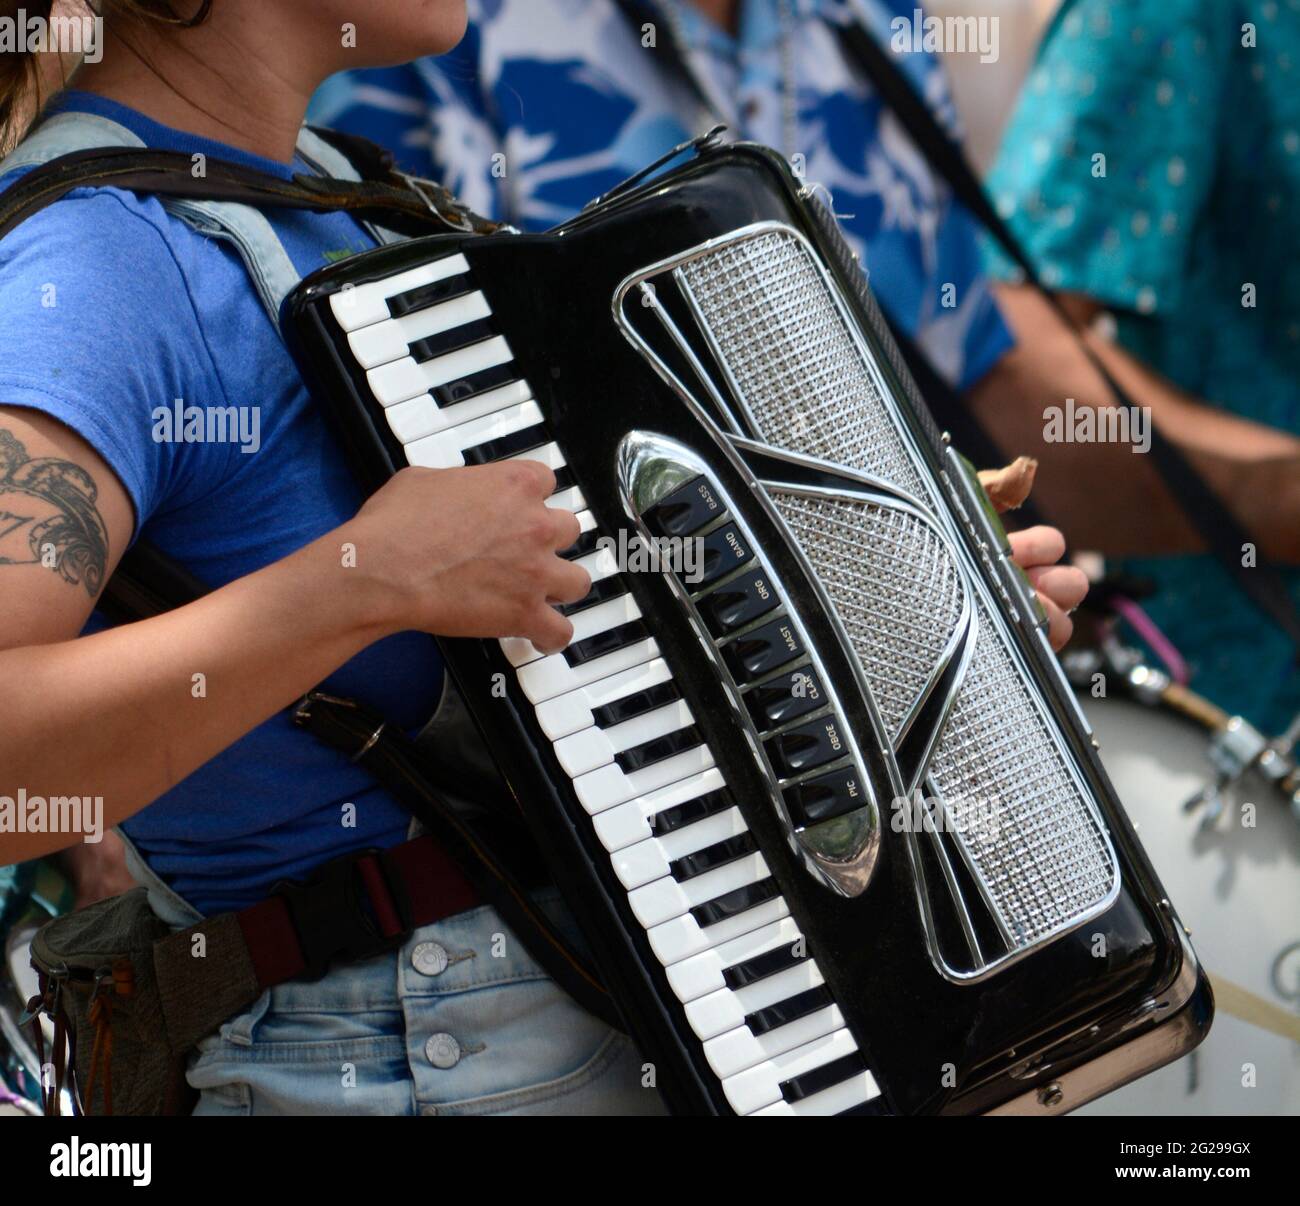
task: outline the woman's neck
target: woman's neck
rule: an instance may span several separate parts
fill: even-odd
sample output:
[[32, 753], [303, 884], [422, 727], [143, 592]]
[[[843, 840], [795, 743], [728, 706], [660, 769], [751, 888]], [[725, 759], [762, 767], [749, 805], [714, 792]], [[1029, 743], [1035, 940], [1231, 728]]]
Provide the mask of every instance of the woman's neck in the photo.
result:
[[290, 162], [311, 95], [331, 68], [322, 64], [317, 68], [288, 29], [279, 29], [281, 6], [260, 1], [255, 5], [227, 2], [215, 4], [210, 20], [192, 29], [158, 28], [143, 24], [106, 30], [105, 51], [100, 62], [82, 67], [73, 77], [72, 85], [132, 107], [160, 123], [236, 147], [282, 163]]

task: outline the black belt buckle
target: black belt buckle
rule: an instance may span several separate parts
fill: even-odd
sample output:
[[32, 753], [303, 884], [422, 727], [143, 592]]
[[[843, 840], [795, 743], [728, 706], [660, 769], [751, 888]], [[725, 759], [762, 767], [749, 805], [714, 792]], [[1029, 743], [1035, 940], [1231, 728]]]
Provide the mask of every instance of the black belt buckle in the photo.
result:
[[[299, 979], [309, 982], [321, 979], [334, 962], [356, 961], [398, 948], [414, 929], [410, 902], [406, 887], [385, 849], [366, 848], [331, 860], [301, 881], [283, 880], [276, 884], [271, 894], [283, 898], [301, 946], [306, 967]], [[386, 937], [366, 908], [357, 864], [364, 858], [374, 858], [403, 928], [396, 934]]]

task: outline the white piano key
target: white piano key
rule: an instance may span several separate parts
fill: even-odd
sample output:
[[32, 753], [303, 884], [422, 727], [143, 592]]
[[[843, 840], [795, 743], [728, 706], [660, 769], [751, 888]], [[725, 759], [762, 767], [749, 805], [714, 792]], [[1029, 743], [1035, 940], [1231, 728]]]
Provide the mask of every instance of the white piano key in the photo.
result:
[[755, 853], [681, 883], [667, 877], [629, 892], [629, 904], [644, 929], [649, 929], [730, 892], [767, 878], [770, 873], [761, 853]]
[[685, 1004], [687, 1021], [699, 1039], [707, 1040], [742, 1025], [747, 1014], [766, 1008], [823, 984], [823, 978], [814, 961], [810, 959], [736, 990], [722, 988]]
[[593, 814], [713, 766], [714, 760], [706, 744], [702, 744], [627, 774], [616, 764], [612, 763], [578, 777], [573, 782], [576, 795], [588, 812]]
[[618, 672], [649, 661], [659, 656], [659, 648], [653, 638], [646, 638], [608, 654], [577, 666], [570, 666], [561, 654], [550, 655], [520, 667], [518, 671], [518, 681], [526, 697], [535, 705], [561, 694], [569, 692]]
[[712, 946], [790, 914], [788, 905], [783, 897], [778, 896], [703, 928], [688, 911], [652, 927], [647, 933], [652, 950], [661, 964], [666, 967]]
[[623, 886], [629, 891], [669, 874], [669, 864], [676, 859], [749, 831], [739, 810], [733, 807], [724, 812], [705, 818], [694, 824], [671, 832], [659, 838], [651, 837], [615, 852], [612, 859], [615, 872]]
[[464, 452], [488, 441], [542, 424], [542, 413], [534, 400], [525, 402], [439, 432], [406, 445], [404, 451], [410, 464], [433, 468], [451, 468], [465, 465]]
[[348, 342], [359, 365], [368, 370], [409, 355], [410, 345], [420, 340], [490, 317], [491, 311], [483, 294], [476, 291], [404, 316], [371, 324], [349, 334]]
[[574, 512], [585, 509], [587, 505], [584, 495], [580, 487], [573, 485], [557, 491], [546, 500], [546, 506], [554, 508]]
[[699, 775], [693, 776], [598, 814], [593, 820], [595, 831], [604, 848], [611, 853], [653, 837], [649, 820], [659, 813], [723, 788], [725, 784], [720, 772], [715, 766]]
[[[536, 709], [537, 720], [552, 742], [594, 725], [594, 708], [613, 703], [671, 679], [671, 671], [662, 659], [656, 659], [538, 705]], [[617, 572], [617, 559], [608, 549], [600, 549], [574, 563], [587, 569], [594, 583]]]
[[330, 306], [336, 320], [345, 332], [350, 333], [370, 324], [390, 319], [391, 315], [387, 303], [389, 299], [417, 287], [468, 272], [470, 267], [464, 256], [457, 254], [399, 273], [384, 280], [342, 288], [330, 298]]
[[870, 1072], [864, 1070], [848, 1079], [795, 1103], [780, 1101], [752, 1112], [750, 1116], [830, 1116], [869, 1102], [881, 1096], [880, 1091]]
[[707, 994], [727, 988], [724, 976], [725, 969], [780, 947], [791, 947], [802, 938], [794, 919], [788, 917], [707, 950], [666, 969], [669, 983], [678, 999], [685, 1003]]
[[508, 460], [534, 460], [546, 465], [553, 470], [558, 470], [564, 467], [567, 463], [558, 445], [554, 442], [524, 451], [503, 459]]
[[779, 1084], [851, 1054], [858, 1049], [848, 1029], [841, 1029], [724, 1079], [721, 1085], [728, 1101], [738, 1114], [748, 1114], [782, 1100]]
[[594, 726], [554, 742], [555, 753], [565, 771], [574, 778], [614, 761], [616, 754], [694, 724], [694, 717], [685, 701], [679, 699], [624, 722], [604, 729]]
[[384, 414], [391, 429], [401, 443], [407, 444], [436, 433], [531, 400], [531, 394], [526, 381], [518, 380], [476, 396], [462, 402], [440, 407], [428, 393], [385, 407]]
[[506, 338], [497, 336], [421, 363], [408, 356], [368, 371], [367, 378], [374, 396], [385, 407], [457, 380], [509, 362], [513, 356]]
[[844, 1019], [838, 1007], [829, 1005], [762, 1034], [755, 1035], [748, 1026], [743, 1025], [706, 1041], [703, 1050], [711, 1068], [719, 1078], [726, 1078], [757, 1064], [843, 1027]]
[[[570, 645], [641, 617], [641, 611], [630, 594], [625, 594], [574, 614], [571, 618], [574, 630]], [[501, 641], [502, 648], [512, 665], [520, 667], [537, 661], [545, 657], [530, 642], [522, 638], [506, 638]]]

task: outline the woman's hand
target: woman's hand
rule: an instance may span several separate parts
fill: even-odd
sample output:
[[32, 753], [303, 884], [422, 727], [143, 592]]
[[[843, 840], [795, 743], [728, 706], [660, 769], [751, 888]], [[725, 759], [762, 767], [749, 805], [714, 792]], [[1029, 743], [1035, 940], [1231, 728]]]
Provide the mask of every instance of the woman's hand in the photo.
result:
[[1041, 525], [1009, 534], [1014, 561], [1024, 569], [1047, 613], [1049, 621], [1049, 639], [1053, 649], [1059, 651], [1069, 640], [1073, 630], [1070, 614], [1086, 596], [1089, 583], [1083, 571], [1073, 566], [1057, 564], [1065, 551], [1065, 538], [1056, 528]]
[[[1082, 601], [1088, 590], [1088, 579], [1080, 569], [1057, 564], [1065, 551], [1065, 539], [1061, 532], [1054, 527], [1039, 526], [1009, 534], [1014, 561], [1025, 570], [1048, 615], [1050, 644], [1057, 652], [1067, 643], [1074, 628], [1069, 615]], [[1037, 462], [1032, 458], [1022, 456], [1002, 469], [981, 471], [978, 476], [983, 487], [999, 513], [1019, 507], [1029, 495], [1036, 477]]]
[[556, 555], [578, 539], [580, 525], [570, 512], [545, 506], [557, 480], [550, 469], [534, 461], [516, 460], [476, 467], [445, 470], [404, 468], [370, 498], [354, 520], [339, 530], [341, 540], [355, 544], [355, 570], [379, 588], [378, 597], [388, 627], [464, 637], [525, 637], [546, 654], [563, 649], [572, 638], [573, 626], [553, 605], [583, 599], [592, 585], [586, 570]]

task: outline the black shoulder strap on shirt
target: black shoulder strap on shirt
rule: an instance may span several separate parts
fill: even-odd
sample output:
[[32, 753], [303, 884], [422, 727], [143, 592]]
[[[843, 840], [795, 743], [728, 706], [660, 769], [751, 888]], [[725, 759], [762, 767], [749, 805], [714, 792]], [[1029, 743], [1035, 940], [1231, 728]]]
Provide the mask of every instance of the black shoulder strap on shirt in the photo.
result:
[[[1121, 406], [1135, 409], [1135, 403], [1097, 356], [1055, 292], [1048, 288], [1005, 221], [999, 216], [960, 147], [949, 136], [887, 52], [860, 23], [851, 22], [842, 28], [843, 42], [935, 169], [947, 182], [956, 196], [996, 241], [1076, 337], [1082, 350]], [[1154, 464], [1171, 493], [1217, 558], [1251, 601], [1283, 631], [1294, 644], [1300, 660], [1300, 614], [1276, 565], [1266, 558], [1258, 544], [1178, 448], [1152, 422], [1150, 452]], [[1249, 542], [1257, 549], [1254, 567], [1243, 565], [1243, 546]]]
[[464, 233], [493, 233], [500, 225], [477, 216], [440, 185], [396, 172], [392, 155], [365, 139], [313, 127], [314, 131], [350, 159], [364, 179], [352, 181], [301, 173], [288, 180], [244, 165], [209, 157], [202, 176], [194, 176], [192, 157], [186, 153], [136, 148], [100, 148], [66, 154], [32, 169], [0, 193], [0, 239], [26, 219], [78, 187], [111, 187], [168, 197], [316, 211], [344, 211], [411, 237], [449, 229]]

